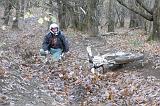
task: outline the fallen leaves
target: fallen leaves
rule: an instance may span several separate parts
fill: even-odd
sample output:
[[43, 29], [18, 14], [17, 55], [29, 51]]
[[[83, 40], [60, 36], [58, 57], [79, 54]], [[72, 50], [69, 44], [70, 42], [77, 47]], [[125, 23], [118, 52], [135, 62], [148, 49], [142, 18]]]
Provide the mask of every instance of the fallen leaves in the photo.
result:
[[[27, 100], [32, 97], [32, 101], [36, 102], [35, 104], [42, 101], [49, 104], [62, 105], [70, 105], [70, 102], [75, 103], [84, 102], [83, 104], [86, 106], [88, 105], [93, 106], [101, 106], [102, 104], [108, 106], [135, 105], [158, 106], [160, 99], [160, 81], [153, 77], [144, 78], [141, 74], [136, 71], [136, 68], [132, 73], [130, 69], [117, 70], [120, 72], [114, 71], [112, 72], [108, 71], [104, 74], [98, 74], [96, 69], [93, 73], [89, 70], [89, 65], [86, 59], [87, 58], [84, 43], [88, 45], [92, 44], [99, 45], [103, 43], [102, 41], [94, 38], [87, 40], [80, 36], [75, 37], [75, 33], [71, 32], [69, 33], [73, 35], [69, 40], [73, 43], [71, 46], [70, 54], [65, 57], [64, 61], [59, 63], [54, 63], [56, 62], [46, 64], [43, 62], [43, 58], [40, 57], [38, 53], [40, 48], [42, 37], [41, 29], [38, 29], [35, 36], [25, 33], [18, 33], [23, 37], [13, 36], [14, 40], [6, 37], [7, 41], [4, 45], [0, 44], [6, 48], [7, 48], [9, 55], [4, 51], [1, 56], [5, 56], [10, 59], [1, 61], [0, 65], [7, 67], [12, 72], [19, 72], [17, 76], [10, 74], [7, 77], [7, 79], [3, 80], [2, 85], [4, 88], [1, 92], [8, 95], [12, 98], [22, 101], [21, 99]], [[153, 42], [145, 42], [147, 36], [140, 35], [136, 34], [135, 37], [132, 32], [133, 36], [125, 35], [116, 35], [116, 37], [110, 36], [106, 37], [105, 47], [98, 47], [97, 51], [113, 49], [119, 51], [140, 51], [147, 54], [148, 58], [152, 57], [151, 60], [155, 62], [154, 68], [159, 69], [159, 53], [160, 55], [159, 43]], [[40, 19], [39, 23], [43, 24], [46, 19], [47, 22], [48, 18], [46, 16], [45, 19]], [[16, 63], [16, 68], [11, 67], [11, 63]], [[4, 69], [2, 72], [0, 69], [0, 75], [4, 75]], [[32, 60], [32, 62], [28, 62], [27, 59]], [[22, 54], [25, 57], [22, 60]], [[79, 33], [78, 35], [84, 35]], [[46, 98], [49, 97], [50, 99]], [[81, 59], [84, 58], [84, 60]]]
[[0, 68], [0, 78], [5, 76], [3, 75], [6, 73], [6, 69], [4, 69], [1, 65]]

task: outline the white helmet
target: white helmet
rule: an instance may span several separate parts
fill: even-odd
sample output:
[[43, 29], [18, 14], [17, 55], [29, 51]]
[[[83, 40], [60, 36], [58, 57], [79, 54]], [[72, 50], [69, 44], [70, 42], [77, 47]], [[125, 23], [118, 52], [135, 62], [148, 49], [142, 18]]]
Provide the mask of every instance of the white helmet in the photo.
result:
[[55, 35], [58, 35], [59, 30], [59, 26], [55, 23], [53, 23], [54, 24], [51, 24], [49, 29], [51, 30], [49, 31]]

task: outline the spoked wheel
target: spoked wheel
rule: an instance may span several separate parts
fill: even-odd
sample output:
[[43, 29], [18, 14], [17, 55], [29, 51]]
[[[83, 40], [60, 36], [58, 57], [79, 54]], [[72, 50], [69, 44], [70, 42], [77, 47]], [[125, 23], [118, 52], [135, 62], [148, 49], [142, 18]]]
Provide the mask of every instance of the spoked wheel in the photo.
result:
[[136, 61], [141, 60], [144, 58], [144, 55], [140, 53], [134, 53], [136, 54], [129, 53], [131, 54], [122, 55], [124, 56], [119, 56], [115, 58], [115, 62], [118, 64], [124, 64]]

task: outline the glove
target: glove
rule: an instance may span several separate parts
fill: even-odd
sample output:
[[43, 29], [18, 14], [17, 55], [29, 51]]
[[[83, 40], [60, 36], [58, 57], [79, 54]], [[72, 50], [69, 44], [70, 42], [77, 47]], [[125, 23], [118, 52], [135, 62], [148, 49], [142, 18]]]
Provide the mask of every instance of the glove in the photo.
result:
[[64, 55], [66, 55], [66, 56], [70, 54], [69, 50], [68, 52], [65, 52]]
[[61, 56], [62, 58], [64, 55], [64, 53], [62, 53]]
[[47, 51], [44, 51], [47, 56], [49, 53], [48, 49]]

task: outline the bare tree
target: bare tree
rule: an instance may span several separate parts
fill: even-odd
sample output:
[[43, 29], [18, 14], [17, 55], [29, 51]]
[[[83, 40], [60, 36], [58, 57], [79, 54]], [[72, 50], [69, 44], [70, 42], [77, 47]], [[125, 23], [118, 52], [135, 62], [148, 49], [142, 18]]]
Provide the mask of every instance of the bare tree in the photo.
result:
[[[140, 16], [140, 15], [135, 13], [132, 11], [130, 11], [130, 23], [129, 27], [132, 28], [137, 27], [141, 28], [145, 28], [144, 24], [145, 24], [144, 18]], [[133, 8], [137, 8], [140, 10], [138, 11], [145, 12], [139, 5], [140, 4], [136, 2], [138, 1], [130, 0], [129, 1], [130, 6], [133, 6]], [[144, 0], [141, 0], [142, 3]]]
[[[135, 13], [132, 11], [130, 11], [130, 22], [129, 26], [130, 28], [139, 27], [139, 16]], [[136, 5], [136, 1], [133, 0], [129, 0], [129, 5], [132, 6]]]
[[114, 6], [115, 3], [114, 0], [109, 0], [109, 5], [108, 14], [109, 12], [108, 16], [109, 14], [108, 19], [108, 32], [114, 32], [115, 19]]
[[142, 17], [150, 21], [153, 21], [153, 30], [152, 34], [149, 39], [150, 40], [159, 40], [160, 42], [160, 0], [155, 0], [154, 7], [152, 9], [148, 7], [145, 5], [144, 4], [141, 0], [136, 0], [140, 7], [141, 6], [146, 12], [147, 13], [143, 12], [142, 12], [135, 8], [133, 8], [129, 6], [124, 2], [122, 1], [124, 0], [117, 0], [120, 4], [124, 6], [130, 10], [136, 13], [137, 14], [141, 15]]
[[124, 27], [125, 22], [125, 18], [126, 14], [125, 15], [126, 11], [125, 13], [125, 8], [121, 6], [117, 5], [116, 4], [115, 9], [117, 16], [117, 18], [116, 25], [118, 20], [119, 24], [119, 27]]
[[67, 1], [63, 0], [56, 0], [58, 7], [58, 17], [60, 25], [60, 27], [62, 30], [67, 28], [66, 21], [66, 10], [67, 10], [65, 5]]
[[19, 0], [14, 1], [17, 3], [15, 3], [16, 5], [15, 9], [16, 7], [16, 16], [14, 20], [13, 21], [12, 28], [14, 29], [18, 29], [19, 28], [18, 25], [19, 20], [20, 10]]
[[153, 11], [152, 10], [153, 16], [152, 14], [153, 18], [153, 31], [152, 35], [150, 39], [157, 40], [159, 40], [160, 42], [160, 0], [156, 0], [155, 3]]
[[80, 26], [79, 21], [79, 16], [78, 12], [77, 14], [78, 10], [77, 4], [78, 5], [75, 1], [74, 6], [75, 7], [71, 7], [71, 5], [69, 9], [70, 13], [70, 17], [71, 21], [70, 23], [71, 29], [72, 27], [75, 31], [76, 30], [78, 29], [79, 31], [79, 24]]
[[87, 29], [88, 33], [92, 36], [97, 36], [98, 34], [98, 19], [96, 9], [97, 11], [97, 6], [99, 1], [97, 0], [88, 0], [87, 3], [87, 10], [86, 19]]
[[21, 12], [21, 15], [19, 16], [24, 17], [25, 5], [25, 0], [21, 0], [21, 10], [20, 8]]
[[12, 6], [10, 1], [9, 0], [5, 0], [4, 6], [5, 8], [4, 15], [3, 19], [4, 17], [4, 23], [2, 24], [7, 25], [8, 25], [9, 19], [11, 13], [10, 9], [11, 11]]
[[99, 20], [97, 14], [97, 10], [98, 0], [78, 0], [74, 1], [68, 0], [70, 1], [62, 0], [56, 0], [58, 8], [58, 17], [61, 29], [65, 29], [69, 27], [75, 29], [83, 31], [85, 31], [92, 36], [97, 36], [98, 34], [98, 22]]

